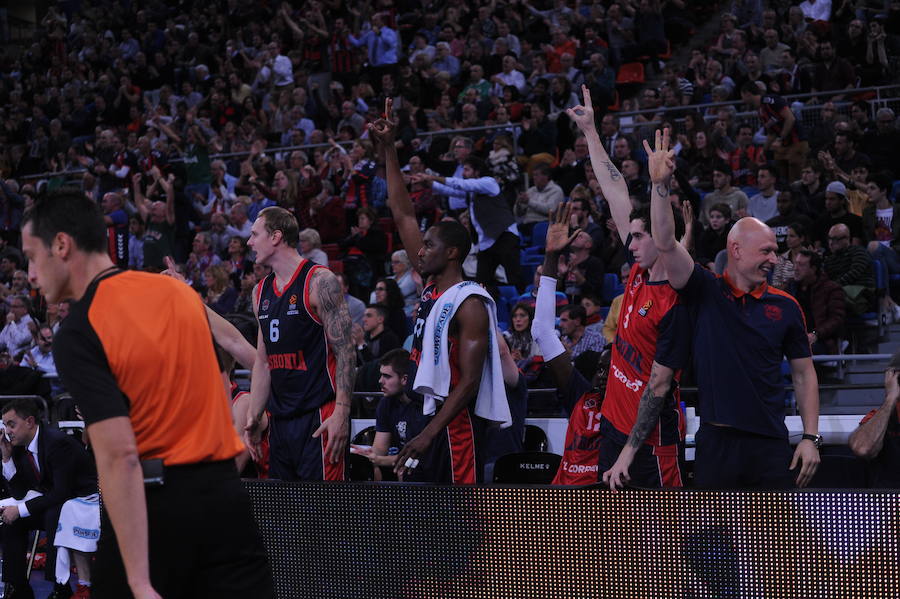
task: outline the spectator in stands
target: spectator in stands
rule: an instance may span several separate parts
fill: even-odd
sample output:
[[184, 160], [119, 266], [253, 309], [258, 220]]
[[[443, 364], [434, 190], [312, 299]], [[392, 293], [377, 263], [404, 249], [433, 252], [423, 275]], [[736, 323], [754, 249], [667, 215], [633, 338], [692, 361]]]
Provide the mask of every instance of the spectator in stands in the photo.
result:
[[768, 221], [779, 215], [777, 202], [779, 193], [776, 187], [778, 180], [773, 168], [768, 166], [761, 166], [757, 171], [757, 186], [760, 192], [748, 199], [748, 211], [750, 215], [764, 222]]
[[349, 309], [351, 320], [354, 325], [362, 326], [362, 319], [364, 315], [366, 304], [359, 299], [349, 293], [349, 282], [347, 276], [342, 272], [335, 272], [335, 275], [341, 284], [344, 297]]
[[760, 64], [764, 72], [770, 73], [784, 67], [783, 60], [783, 53], [790, 50], [789, 46], [779, 41], [779, 35], [777, 30], [773, 28], [764, 30], [763, 37], [766, 45], [759, 51], [759, 58]]
[[128, 256], [128, 267], [132, 269], [141, 270], [143, 267], [143, 252], [145, 228], [143, 220], [139, 214], [134, 214], [129, 219]]
[[728, 165], [720, 161], [713, 166], [712, 179], [714, 190], [704, 196], [702, 209], [700, 213], [700, 221], [705, 225], [709, 225], [709, 212], [712, 206], [719, 204], [724, 204], [729, 207], [732, 219], [737, 220], [747, 215], [748, 198], [744, 192], [739, 189], [732, 187], [732, 171]]
[[300, 231], [299, 236], [299, 247], [301, 256], [305, 259], [310, 260], [317, 264], [328, 267], [329, 261], [328, 255], [321, 249], [322, 244], [319, 233], [314, 229], [307, 228]]
[[529, 104], [523, 114], [522, 123], [522, 133], [518, 140], [524, 154], [530, 158], [529, 166], [542, 162], [552, 163], [554, 161], [552, 153], [555, 151], [558, 132], [555, 124], [548, 118], [546, 105], [541, 101], [536, 101]]
[[128, 268], [128, 215], [124, 208], [124, 201], [122, 195], [117, 192], [109, 192], [102, 196], [101, 205], [104, 215], [104, 219], [107, 226], [107, 241], [111, 259], [121, 268]]
[[753, 139], [754, 129], [749, 123], [744, 122], [738, 125], [735, 141], [737, 147], [730, 152], [727, 161], [732, 170], [732, 182], [739, 187], [756, 186], [756, 168], [764, 164], [766, 160], [764, 148], [755, 144]]
[[808, 234], [809, 228], [799, 222], [795, 222], [787, 227], [785, 242], [786, 251], [778, 256], [778, 261], [773, 269], [771, 284], [778, 289], [789, 290], [793, 287], [795, 280], [794, 274], [795, 270], [794, 263], [801, 250], [812, 249]]
[[362, 327], [356, 331], [355, 341], [360, 363], [364, 364], [379, 359], [390, 351], [400, 347], [402, 340], [390, 329], [385, 326], [389, 313], [387, 306], [380, 304], [371, 304], [365, 308]]
[[588, 160], [588, 150], [587, 143], [584, 137], [580, 135], [575, 138], [572, 148], [568, 148], [564, 151], [558, 166], [551, 170], [551, 177], [561, 188], [564, 195], [569, 195], [577, 184], [586, 184], [585, 171], [585, 164]]
[[850, 229], [844, 224], [836, 224], [828, 232], [829, 251], [824, 258], [824, 270], [831, 279], [843, 287], [848, 301], [848, 307], [852, 313], [857, 315], [867, 312], [871, 309], [874, 295], [875, 281], [872, 258], [864, 247], [851, 243], [851, 236]]
[[773, 78], [769, 83], [769, 87], [773, 92], [781, 95], [800, 94], [808, 94], [812, 87], [811, 74], [808, 65], [799, 64], [796, 50], [792, 48], [787, 48], [782, 51], [779, 64], [780, 68], [772, 73]]
[[886, 266], [890, 274], [900, 274], [900, 261], [896, 252], [900, 247], [900, 207], [893, 203], [889, 196], [892, 186], [891, 180], [884, 175], [874, 175], [867, 184], [868, 204], [863, 211], [862, 219], [865, 230], [865, 237], [868, 241], [868, 250], [875, 260], [879, 260]]
[[825, 211], [816, 222], [813, 238], [818, 247], [826, 247], [831, 228], [837, 224], [842, 224], [846, 226], [854, 245], [862, 245], [865, 235], [862, 218], [849, 212], [846, 186], [842, 182], [834, 181], [826, 186], [825, 199]]
[[900, 145], [900, 133], [896, 126], [896, 118], [893, 110], [883, 106], [876, 111], [875, 130], [868, 133], [863, 137], [860, 147], [872, 159], [872, 168], [879, 171], [885, 170], [891, 173], [894, 179], [900, 178], [900, 166], [895, 158], [894, 153]]
[[564, 308], [560, 314], [559, 327], [563, 344], [570, 353], [573, 361], [581, 354], [587, 351], [600, 352], [606, 346], [606, 341], [602, 334], [593, 328], [587, 328], [587, 319], [584, 307], [573, 304]]
[[397, 281], [391, 278], [381, 278], [376, 283], [374, 289], [374, 302], [385, 307], [387, 311], [385, 325], [390, 330], [394, 332], [398, 339], [405, 340], [410, 333], [410, 321], [406, 315], [404, 298]]
[[815, 160], [808, 160], [801, 171], [801, 178], [791, 184], [791, 191], [796, 194], [797, 204], [801, 206], [806, 206], [807, 214], [812, 215], [821, 214], [825, 207], [825, 189], [821, 182], [822, 170], [820, 163]]
[[531, 324], [534, 318], [534, 307], [524, 303], [517, 303], [510, 312], [510, 329], [503, 333], [513, 358], [518, 363], [539, 354], [537, 344], [533, 342], [531, 334]]
[[205, 269], [202, 278], [206, 289], [205, 302], [208, 306], [220, 315], [224, 315], [233, 311], [238, 294], [232, 283], [230, 267], [226, 264], [215, 264]]
[[819, 152], [818, 157], [826, 171], [830, 173], [831, 177], [848, 185], [851, 181], [852, 171], [861, 166], [868, 168], [871, 164], [871, 159], [866, 155], [856, 150], [856, 139], [850, 132], [838, 131], [834, 136], [833, 153], [827, 151]]
[[810, 230], [813, 224], [811, 219], [803, 212], [798, 208], [793, 191], [789, 189], [785, 189], [778, 192], [777, 201], [777, 216], [765, 221], [775, 233], [777, 242], [780, 250], [786, 250], [786, 240], [789, 226], [796, 223], [802, 224], [805, 230]]
[[559, 265], [559, 278], [564, 281], [565, 294], [578, 302], [583, 295], [599, 295], [602, 289], [605, 268], [603, 262], [596, 256], [592, 255], [593, 241], [588, 233], [580, 231], [570, 246], [570, 251], [566, 260]]
[[[823, 38], [818, 45], [819, 61], [816, 65], [812, 78], [812, 93], [825, 92], [830, 92], [838, 90], [851, 90], [856, 84], [856, 72], [851, 63], [845, 58], [836, 55], [832, 41], [828, 38]], [[826, 97], [835, 102], [843, 101], [846, 94], [838, 93], [827, 93]], [[818, 0], [822, 3], [826, 0]]]
[[519, 194], [515, 209], [520, 232], [530, 237], [531, 231], [538, 222], [547, 222], [548, 216], [564, 199], [563, 191], [559, 185], [550, 179], [551, 168], [545, 164], [537, 164], [532, 171], [532, 178], [534, 185]]
[[516, 60], [514, 56], [510, 55], [505, 55], [502, 60], [502, 72], [492, 75], [490, 80], [493, 85], [492, 95], [502, 98], [502, 90], [505, 86], [510, 85], [514, 86], [520, 93], [525, 93], [526, 89], [526, 81], [522, 72], [516, 69]]
[[357, 212], [357, 226], [351, 227], [350, 235], [339, 242], [339, 246], [345, 252], [344, 261], [345, 272], [350, 276], [351, 288], [355, 288], [359, 296], [365, 297], [371, 288], [373, 277], [382, 276], [384, 259], [387, 248], [387, 237], [377, 224], [377, 217], [375, 211], [368, 207], [362, 207]]
[[900, 397], [900, 359], [896, 353], [889, 363], [884, 373], [885, 397], [881, 406], [875, 410], [870, 411], [860, 422], [856, 430], [851, 433], [848, 443], [854, 454], [869, 461], [868, 468], [870, 483], [873, 488], [900, 488], [900, 415], [897, 408], [897, 402]]
[[419, 274], [412, 266], [405, 250], [397, 250], [391, 254], [391, 278], [395, 280], [403, 295], [406, 311], [408, 315], [412, 316], [412, 310], [420, 298], [423, 285]]
[[203, 280], [203, 275], [207, 268], [221, 263], [221, 257], [213, 251], [209, 235], [203, 232], [200, 232], [196, 234], [192, 243], [192, 251], [186, 264], [187, 275], [189, 279], [195, 282], [199, 282]]
[[697, 262], [705, 266], [712, 271], [716, 270], [715, 265], [716, 259], [720, 252], [726, 249], [726, 242], [733, 223], [731, 209], [727, 204], [719, 203], [709, 207], [709, 225], [697, 238], [695, 255]]
[[52, 349], [53, 331], [51, 325], [41, 325], [38, 329], [34, 336], [34, 346], [24, 355], [23, 364], [46, 375], [57, 376], [56, 368], [51, 349]]
[[0, 333], [0, 351], [8, 351], [11, 357], [18, 361], [18, 357], [30, 347], [38, 325], [31, 316], [31, 300], [25, 295], [11, 295], [7, 300], [8, 309], [5, 324]]
[[499, 184], [492, 177], [484, 176], [485, 166], [480, 159], [469, 156], [464, 162], [463, 178], [422, 174], [414, 176], [413, 180], [419, 182], [430, 182], [434, 192], [449, 196], [449, 207], [454, 210], [466, 210], [477, 233], [478, 263], [476, 279], [483, 284], [493, 284], [496, 268], [502, 264], [505, 270], [507, 282], [512, 285], [520, 286], [519, 245], [519, 235], [512, 212], [500, 194]]
[[764, 94], [755, 81], [748, 81], [741, 88], [741, 100], [751, 108], [758, 111], [760, 121], [765, 129], [766, 137], [765, 150], [772, 150], [777, 164], [787, 164], [781, 175], [793, 180], [799, 177], [801, 168], [808, 155], [809, 145], [799, 123], [787, 103], [780, 95]]
[[816, 251], [802, 248], [794, 260], [794, 276], [797, 283], [794, 295], [804, 312], [810, 345], [814, 354], [838, 354], [838, 345], [844, 327], [846, 304], [844, 292], [840, 285], [830, 279], [822, 269], [822, 259]]
[[163, 258], [167, 256], [173, 256], [175, 252], [175, 203], [174, 174], [164, 178], [157, 169], [154, 173], [155, 181], [146, 191], [149, 196], [157, 187], [161, 188], [165, 196], [165, 201], [155, 201], [151, 203], [141, 190], [141, 175], [137, 174], [132, 178], [134, 200], [140, 216], [147, 224], [144, 240], [144, 268], [159, 271], [164, 269]]

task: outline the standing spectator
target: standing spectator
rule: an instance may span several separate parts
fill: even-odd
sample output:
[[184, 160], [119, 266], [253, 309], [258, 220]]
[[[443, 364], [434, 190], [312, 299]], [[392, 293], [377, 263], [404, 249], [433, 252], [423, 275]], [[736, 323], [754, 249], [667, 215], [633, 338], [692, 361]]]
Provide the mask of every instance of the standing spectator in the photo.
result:
[[128, 268], [138, 270], [143, 269], [143, 255], [145, 228], [144, 222], [140, 214], [134, 214], [129, 219], [128, 259]]
[[384, 259], [387, 248], [387, 237], [377, 224], [377, 218], [375, 213], [371, 208], [363, 207], [357, 213], [357, 226], [351, 227], [351, 234], [339, 242], [340, 247], [345, 253], [344, 261], [345, 269], [351, 281], [351, 288], [356, 285], [357, 294], [361, 297], [367, 296], [372, 284], [373, 278], [382, 275]]
[[104, 215], [104, 220], [107, 226], [107, 248], [111, 258], [120, 268], [127, 268], [129, 261], [128, 255], [129, 241], [129, 232], [128, 215], [124, 208], [124, 202], [121, 194], [117, 192], [108, 192], [102, 196], [101, 205]]
[[560, 186], [550, 179], [550, 167], [545, 164], [538, 164], [532, 171], [532, 177], [534, 184], [524, 192], [520, 193], [515, 207], [520, 232], [529, 237], [535, 224], [547, 221], [551, 212], [563, 201], [564, 195]]
[[748, 81], [741, 87], [741, 97], [745, 104], [758, 111], [760, 120], [766, 132], [767, 140], [764, 148], [773, 150], [775, 159], [779, 165], [787, 164], [783, 167], [779, 166], [782, 175], [794, 180], [798, 178], [803, 164], [809, 152], [809, 145], [797, 120], [787, 103], [780, 95], [763, 95], [756, 82]]
[[164, 178], [154, 171], [156, 178], [146, 193], [151, 194], [156, 187], [161, 187], [165, 196], [165, 201], [155, 201], [151, 202], [146, 198], [141, 190], [141, 175], [137, 174], [132, 178], [133, 184], [133, 194], [138, 213], [147, 224], [144, 242], [144, 268], [161, 272], [165, 267], [163, 259], [167, 256], [173, 256], [175, 248], [175, 209], [174, 174]]
[[256, 85], [264, 89], [272, 89], [276, 90], [289, 89], [294, 85], [293, 66], [290, 58], [282, 54], [279, 42], [273, 41], [266, 46], [266, 53], [258, 62], [259, 71], [257, 73]]
[[375, 13], [371, 18], [369, 29], [357, 38], [352, 35], [348, 35], [349, 42], [356, 47], [365, 46], [368, 53], [368, 63], [370, 67], [372, 84], [379, 90], [382, 83], [382, 75], [387, 74], [395, 75], [398, 59], [399, 35], [387, 25], [386, 19], [389, 15], [385, 13]]
[[500, 194], [499, 184], [492, 177], [484, 176], [485, 167], [480, 159], [470, 156], [464, 162], [463, 178], [437, 176], [425, 174], [417, 175], [413, 180], [430, 182], [434, 192], [449, 196], [450, 209], [467, 211], [472, 224], [477, 233], [478, 261], [476, 280], [484, 284], [494, 284], [494, 274], [498, 266], [503, 265], [508, 284], [520, 286], [519, 244], [520, 240], [513, 213]]

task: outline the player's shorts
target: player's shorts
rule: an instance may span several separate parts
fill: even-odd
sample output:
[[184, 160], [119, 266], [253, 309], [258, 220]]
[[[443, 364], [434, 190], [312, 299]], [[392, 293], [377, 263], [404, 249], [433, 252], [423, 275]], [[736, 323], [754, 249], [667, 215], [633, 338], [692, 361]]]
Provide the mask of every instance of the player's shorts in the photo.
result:
[[[630, 485], [638, 487], [654, 488], [671, 487], [682, 487], [684, 484], [681, 447], [677, 444], [661, 446], [655, 446], [644, 443], [638, 450], [629, 469]], [[606, 418], [601, 418], [601, 435], [598, 476], [601, 481], [603, 473], [612, 468], [626, 444], [628, 436], [615, 428]]]
[[326, 448], [328, 435], [324, 432], [318, 439], [312, 436], [324, 420], [333, 413], [336, 401], [333, 400], [319, 408], [290, 418], [270, 417], [269, 434], [269, 478], [290, 481], [346, 481], [346, 464], [348, 460], [349, 450], [348, 446], [337, 463], [332, 463], [327, 459]]

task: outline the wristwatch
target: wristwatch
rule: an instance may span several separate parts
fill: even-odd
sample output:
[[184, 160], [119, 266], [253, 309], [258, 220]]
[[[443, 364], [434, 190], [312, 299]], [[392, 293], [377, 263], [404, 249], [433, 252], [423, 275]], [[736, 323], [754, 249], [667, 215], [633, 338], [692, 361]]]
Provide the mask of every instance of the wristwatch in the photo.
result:
[[802, 434], [802, 440], [808, 440], [812, 441], [815, 446], [817, 450], [821, 448], [823, 441], [823, 437], [818, 434]]

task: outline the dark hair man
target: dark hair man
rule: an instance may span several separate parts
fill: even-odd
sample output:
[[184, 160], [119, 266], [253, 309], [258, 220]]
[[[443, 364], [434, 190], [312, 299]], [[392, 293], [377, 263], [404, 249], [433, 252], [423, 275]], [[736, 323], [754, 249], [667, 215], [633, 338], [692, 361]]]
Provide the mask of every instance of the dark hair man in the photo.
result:
[[[24, 218], [22, 244], [30, 265], [29, 278], [51, 303], [72, 297], [71, 312], [54, 340], [57, 371], [83, 413], [95, 455], [103, 495], [102, 530], [95, 563], [94, 592], [95, 597], [128, 597], [130, 592], [137, 599], [240, 593], [273, 597], [271, 573], [247, 494], [237, 475], [232, 458], [243, 449], [233, 427], [202, 301], [193, 290], [177, 281], [154, 274], [117, 270], [106, 253], [105, 226], [100, 209], [79, 191], [65, 189], [37, 202]], [[187, 554], [182, 550], [186, 528], [206, 538], [208, 550]], [[145, 494], [141, 460], [164, 477], [164, 485]], [[202, 497], [216, 497], [217, 510], [211, 510]], [[184, 580], [194, 580], [192, 588], [184, 589]], [[197, 571], [207, 573], [200, 582]]]
[[[725, 273], [719, 277], [697, 265], [684, 247], [676, 241], [674, 220], [669, 201], [669, 183], [675, 167], [673, 151], [669, 150], [669, 132], [657, 133], [654, 151], [646, 142], [652, 183], [651, 201], [653, 238], [671, 285], [694, 311], [694, 361], [700, 392], [701, 427], [696, 438], [695, 480], [698, 486], [714, 488], [789, 486], [793, 482], [802, 487], [809, 483], [819, 464], [818, 387], [802, 311], [791, 295], [767, 285], [767, 278], [777, 261], [775, 233], [763, 223], [749, 216], [738, 221], [727, 235], [728, 262]], [[784, 356], [788, 358], [805, 435], [792, 455], [785, 424], [781, 363]], [[789, 472], [800, 466], [795, 478]]]
[[270, 414], [270, 476], [284, 480], [322, 480], [337, 481], [345, 479], [345, 458], [349, 433], [349, 411], [355, 373], [356, 358], [351, 336], [351, 320], [340, 282], [330, 270], [298, 255], [299, 229], [296, 218], [285, 209], [273, 206], [263, 209], [252, 226], [248, 244], [257, 254], [257, 263], [272, 266], [272, 271], [254, 289], [254, 311], [259, 322], [257, 357], [252, 370], [251, 400], [246, 427], [246, 442], [254, 458], [260, 441], [259, 424], [264, 410]]
[[[425, 377], [417, 384], [420, 366], [424, 368], [427, 362], [420, 359], [426, 349], [426, 329], [439, 318], [429, 318], [433, 310], [447, 311], [440, 320], [446, 333], [447, 354], [435, 354], [435, 367], [453, 373], [441, 408], [417, 436], [409, 440], [400, 451], [395, 466], [395, 472], [406, 480], [419, 480], [418, 465], [434, 458], [438, 451], [441, 456], [441, 482], [472, 485], [482, 478], [482, 465], [486, 456], [476, 455], [476, 435], [480, 440], [486, 420], [511, 421], [506, 394], [493, 394], [491, 408], [484, 411], [480, 392], [485, 390], [484, 380], [499, 373], [486, 371], [486, 367], [499, 368], [499, 357], [492, 353], [491, 366], [487, 365], [489, 346], [496, 352], [496, 343], [491, 343], [494, 306], [491, 298], [478, 287], [462, 280], [462, 265], [471, 245], [467, 229], [456, 221], [440, 221], [422, 236], [406, 187], [394, 143], [397, 128], [392, 119], [392, 99], [386, 99], [384, 118], [369, 126], [370, 133], [376, 140], [385, 159], [389, 204], [408, 255], [418, 257], [417, 269], [428, 283], [423, 291], [416, 318], [406, 393], [412, 397], [425, 386]], [[454, 305], [449, 304], [447, 298], [454, 293], [462, 299]], [[471, 170], [473, 164], [467, 159], [466, 168]], [[433, 335], [444, 337], [435, 327]]]
[[[5, 506], [0, 513], [4, 525], [0, 531], [3, 553], [3, 580], [7, 583], [4, 597], [33, 597], [26, 576], [27, 531], [34, 529], [46, 531], [48, 538], [48, 558], [45, 568], [46, 580], [56, 580], [54, 539], [60, 520], [60, 512], [65, 502], [76, 497], [84, 498], [97, 493], [96, 469], [86, 449], [78, 440], [51, 427], [42, 427], [37, 406], [31, 399], [21, 398], [8, 403], [2, 407], [2, 419], [6, 434], [0, 433], [0, 449], [3, 475], [17, 504]], [[76, 551], [75, 558], [80, 579], [90, 584], [90, 555]], [[53, 597], [69, 597], [72, 589], [66, 584], [57, 583]], [[26, 493], [31, 490], [37, 491], [41, 494], [26, 501]], [[99, 520], [99, 510], [92, 519]], [[93, 508], [99, 509], [95, 498]]]

